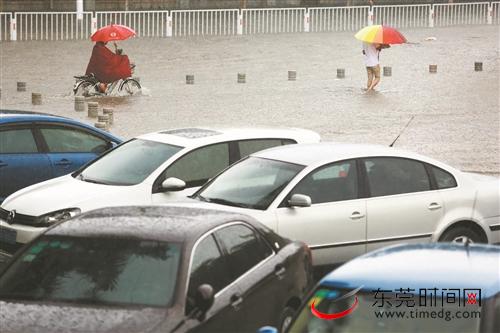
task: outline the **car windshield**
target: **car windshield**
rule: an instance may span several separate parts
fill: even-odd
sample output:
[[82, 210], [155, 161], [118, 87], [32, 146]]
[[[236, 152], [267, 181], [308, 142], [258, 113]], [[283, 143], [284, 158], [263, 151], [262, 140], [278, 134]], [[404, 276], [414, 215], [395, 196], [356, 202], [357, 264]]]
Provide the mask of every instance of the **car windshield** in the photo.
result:
[[[441, 292], [434, 293], [436, 288], [424, 288], [417, 290], [403, 287], [392, 290], [367, 290], [354, 293], [350, 290], [331, 288], [320, 285], [292, 323], [287, 332], [302, 333], [390, 332], [479, 332], [481, 309], [479, 305], [463, 306], [464, 302], [461, 298], [459, 289], [447, 289], [441, 299]], [[314, 303], [314, 309], [310, 306]], [[422, 291], [426, 291], [425, 296]]]
[[175, 289], [180, 256], [181, 244], [163, 242], [150, 240], [96, 237], [42, 236], [18, 257], [0, 278], [0, 299], [47, 302], [65, 302], [81, 304], [108, 305], [132, 305], [160, 307], [170, 306]]
[[183, 148], [178, 146], [152, 141], [140, 139], [134, 139], [119, 146], [115, 149], [90, 165], [78, 174], [75, 177], [80, 180], [95, 183], [113, 185], [135, 185], [141, 182], [145, 179], [162, 164]]
[[234, 165], [222, 173], [212, 182], [195, 196], [199, 200], [240, 207], [262, 210], [266, 209], [283, 189], [305, 166], [285, 162], [254, 157], [250, 157]]

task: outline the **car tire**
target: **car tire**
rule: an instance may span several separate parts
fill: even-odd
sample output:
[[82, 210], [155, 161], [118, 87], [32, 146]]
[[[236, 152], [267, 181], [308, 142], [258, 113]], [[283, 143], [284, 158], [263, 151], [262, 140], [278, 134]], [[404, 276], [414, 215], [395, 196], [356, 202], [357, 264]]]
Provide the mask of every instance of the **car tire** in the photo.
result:
[[460, 227], [455, 227], [445, 232], [441, 237], [439, 241], [444, 242], [465, 243], [468, 238], [469, 243], [484, 243], [483, 237], [476, 231], [471, 228], [464, 226], [458, 226]]
[[292, 320], [295, 313], [294, 309], [288, 306], [283, 310], [283, 311], [280, 317], [279, 326], [279, 331], [280, 333], [284, 333], [291, 323]]

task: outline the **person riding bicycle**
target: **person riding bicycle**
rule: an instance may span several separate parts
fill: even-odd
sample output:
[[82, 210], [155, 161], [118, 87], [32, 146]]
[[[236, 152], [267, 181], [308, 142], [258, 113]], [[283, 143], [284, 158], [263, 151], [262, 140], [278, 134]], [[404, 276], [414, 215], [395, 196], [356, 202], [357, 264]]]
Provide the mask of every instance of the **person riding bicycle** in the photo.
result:
[[115, 53], [106, 47], [107, 42], [98, 41], [94, 46], [86, 71], [85, 75], [93, 74], [100, 83], [99, 88], [100, 92], [104, 93], [108, 83], [127, 78], [131, 76], [131, 65], [128, 56], [122, 54], [122, 50], [117, 48], [115, 43]]

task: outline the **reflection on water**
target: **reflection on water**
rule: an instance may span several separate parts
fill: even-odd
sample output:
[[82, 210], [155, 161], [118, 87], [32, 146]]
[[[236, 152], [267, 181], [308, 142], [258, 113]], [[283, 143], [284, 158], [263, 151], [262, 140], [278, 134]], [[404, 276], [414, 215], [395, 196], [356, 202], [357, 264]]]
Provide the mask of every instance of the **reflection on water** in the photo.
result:
[[[195, 38], [133, 39], [119, 44], [138, 66], [135, 73], [145, 87], [142, 96], [122, 97], [94, 97], [87, 100], [98, 101], [101, 106], [115, 108], [115, 123], [111, 129], [115, 134], [127, 137], [167, 128], [198, 125], [249, 126], [253, 125], [306, 127], [317, 131], [330, 140], [390, 144], [414, 114], [416, 118], [400, 137], [396, 146], [430, 155], [462, 169], [500, 173], [499, 125], [499, 26], [464, 26], [459, 27], [407, 30], [402, 32], [414, 44], [396, 45], [381, 53], [381, 66], [392, 66], [392, 77], [382, 76], [376, 93], [365, 93], [366, 75], [359, 42], [353, 38], [353, 33], [312, 33]], [[71, 91], [74, 81], [73, 75], [84, 73], [92, 48], [90, 41], [1, 42], [1, 107], [38, 110], [74, 117], [92, 123], [85, 112], [74, 112]], [[31, 91], [43, 93], [43, 106], [31, 106]], [[16, 81], [27, 81], [27, 93], [17, 93]], [[287, 70], [297, 70], [297, 81], [287, 81]], [[474, 61], [483, 61], [483, 72], [474, 72]], [[237, 73], [246, 73], [246, 84], [237, 83]], [[187, 74], [195, 75], [195, 85], [186, 85]], [[430, 75], [428, 68], [430, 64], [438, 64], [438, 72]], [[345, 69], [345, 79], [337, 79], [336, 73], [339, 68]], [[459, 44], [455, 36], [462, 36]]]

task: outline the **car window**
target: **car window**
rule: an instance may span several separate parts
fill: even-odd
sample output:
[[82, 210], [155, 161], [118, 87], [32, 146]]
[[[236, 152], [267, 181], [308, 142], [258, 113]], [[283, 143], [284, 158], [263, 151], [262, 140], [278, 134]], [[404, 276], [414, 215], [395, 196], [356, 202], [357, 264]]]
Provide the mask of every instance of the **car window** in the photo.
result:
[[119, 305], [158, 306], [165, 307], [172, 303], [175, 292], [182, 246], [178, 243], [132, 238], [109, 237], [102, 235], [98, 237], [88, 236], [57, 236], [43, 235], [30, 245], [12, 264], [0, 278], [0, 299], [12, 299], [28, 301], [38, 301], [45, 304], [56, 302], [67, 302], [73, 304], [90, 304], [94, 306]]
[[96, 161], [85, 168], [78, 176], [80, 180], [107, 184], [120, 185], [134, 185], [140, 183], [159, 167], [175, 154], [183, 148], [171, 145], [154, 141], [139, 139], [134, 139], [119, 146]]
[[457, 185], [455, 178], [449, 173], [445, 171], [442, 169], [432, 166], [432, 171], [437, 184], [438, 189], [443, 189], [456, 187]]
[[254, 140], [246, 140], [238, 142], [240, 157], [241, 158], [245, 157], [255, 152], [260, 151], [265, 149], [282, 145], [296, 143], [292, 140], [286, 139], [256, 139]]
[[0, 153], [4, 154], [13, 153], [36, 153], [38, 152], [35, 140], [32, 133], [31, 129], [12, 129], [10, 130], [6, 130], [0, 131]]
[[223, 245], [227, 252], [228, 263], [231, 269], [230, 274], [233, 280], [235, 280], [267, 257], [272, 254], [272, 249], [250, 228], [241, 224], [226, 227], [217, 231], [216, 235]]
[[349, 160], [328, 165], [315, 170], [308, 175], [302, 180], [298, 184], [290, 193], [286, 200], [289, 200], [293, 194], [303, 194], [310, 197], [312, 204], [354, 199], [358, 198], [358, 185], [356, 164], [354, 160]]
[[189, 280], [188, 297], [186, 305], [186, 313], [189, 313], [192, 309], [194, 305], [194, 298], [197, 288], [203, 284], [210, 284], [214, 290], [214, 294], [221, 290], [230, 283], [225, 260], [212, 234], [207, 236], [201, 241], [197, 245], [192, 256], [192, 259]]
[[413, 160], [400, 158], [382, 157], [365, 159], [364, 163], [367, 173], [371, 197], [417, 192], [430, 190], [430, 181], [423, 163]]
[[180, 158], [169, 167], [166, 171], [163, 179], [174, 177], [181, 179], [186, 182], [187, 187], [201, 186], [209, 179], [229, 165], [229, 147], [228, 143], [220, 143], [200, 148], [188, 153]]
[[49, 152], [58, 153], [89, 152], [100, 153], [106, 150], [107, 146], [107, 142], [103, 139], [85, 132], [79, 130], [67, 128], [41, 128], [40, 130], [47, 144]]

